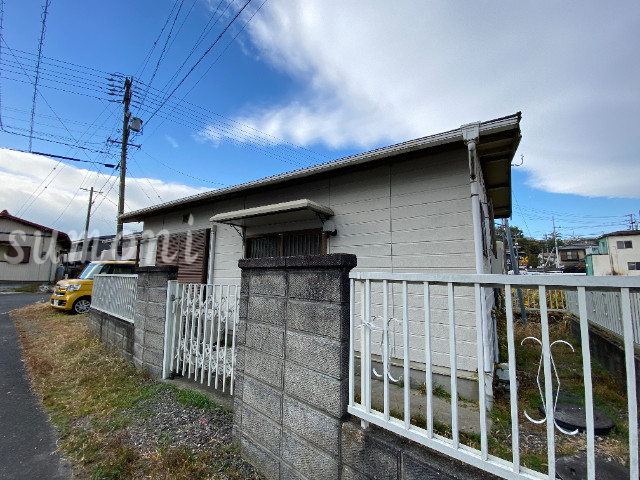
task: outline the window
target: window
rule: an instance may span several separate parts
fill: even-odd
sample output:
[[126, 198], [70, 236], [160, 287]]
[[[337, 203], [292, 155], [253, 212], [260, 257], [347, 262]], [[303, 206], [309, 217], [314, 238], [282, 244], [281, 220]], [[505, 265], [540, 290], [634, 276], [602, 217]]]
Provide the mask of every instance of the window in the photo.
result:
[[326, 240], [321, 230], [286, 232], [282, 233], [247, 237], [245, 253], [246, 258], [256, 258], [286, 256], [309, 255], [320, 255], [326, 253]]
[[628, 262], [628, 270], [640, 270], [640, 262]]
[[632, 247], [632, 241], [617, 241], [616, 244], [618, 249], [631, 249]]
[[6, 262], [12, 264], [22, 264], [29, 263], [30, 258], [31, 254], [31, 247], [17, 247], [7, 242], [2, 242], [0, 245], [0, 262]]
[[565, 252], [561, 252], [561, 258], [562, 260], [571, 261], [575, 261], [579, 260], [578, 252], [576, 251], [563, 251]]

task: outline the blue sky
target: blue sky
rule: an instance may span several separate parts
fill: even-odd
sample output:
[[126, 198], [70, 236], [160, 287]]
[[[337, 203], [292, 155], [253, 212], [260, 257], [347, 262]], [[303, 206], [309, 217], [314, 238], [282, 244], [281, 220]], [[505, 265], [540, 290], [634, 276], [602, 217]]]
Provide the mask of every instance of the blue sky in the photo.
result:
[[[134, 77], [133, 115], [143, 118], [143, 132], [132, 137], [127, 168], [127, 211], [226, 185], [231, 185], [407, 140], [522, 111], [522, 140], [513, 167], [513, 224], [537, 239], [552, 232], [552, 217], [562, 236], [591, 235], [628, 228], [630, 213], [638, 221], [640, 164], [637, 155], [640, 70], [637, 54], [640, 3], [626, 0], [604, 6], [598, 2], [521, 2], [517, 4], [434, 1], [426, 2], [252, 0], [231, 24], [247, 0], [153, 0], [98, 2], [49, 0], [35, 106], [33, 102], [36, 65], [45, 0], [3, 3], [0, 61], [0, 180], [0, 210], [77, 235], [83, 229], [90, 186], [101, 192], [92, 208], [92, 232], [114, 234], [117, 197], [117, 171], [101, 164], [118, 164], [120, 146], [107, 140], [121, 137], [122, 119], [121, 88], [125, 75]], [[82, 163], [16, 152], [29, 150], [32, 110], [34, 119], [31, 151], [86, 160]]]

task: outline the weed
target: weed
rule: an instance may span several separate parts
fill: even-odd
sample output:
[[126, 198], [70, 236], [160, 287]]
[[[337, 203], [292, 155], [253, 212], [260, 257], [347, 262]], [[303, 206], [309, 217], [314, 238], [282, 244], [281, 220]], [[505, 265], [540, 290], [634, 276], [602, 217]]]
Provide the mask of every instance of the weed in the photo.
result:
[[[86, 317], [65, 315], [50, 308], [45, 303], [24, 308], [13, 312], [26, 360], [29, 366], [34, 390], [41, 396], [43, 403], [59, 433], [61, 449], [82, 474], [80, 478], [105, 479], [136, 478], [223, 478], [234, 479], [257, 478], [256, 473], [239, 458], [236, 450], [215, 444], [196, 450], [189, 447], [172, 447], [170, 434], [159, 434], [156, 448], [142, 448], [131, 442], [126, 428], [134, 418], [147, 418], [152, 414], [149, 404], [169, 387], [152, 381], [147, 373], [141, 371], [106, 347], [87, 330]], [[200, 393], [175, 389], [178, 400], [182, 405], [230, 414]]]

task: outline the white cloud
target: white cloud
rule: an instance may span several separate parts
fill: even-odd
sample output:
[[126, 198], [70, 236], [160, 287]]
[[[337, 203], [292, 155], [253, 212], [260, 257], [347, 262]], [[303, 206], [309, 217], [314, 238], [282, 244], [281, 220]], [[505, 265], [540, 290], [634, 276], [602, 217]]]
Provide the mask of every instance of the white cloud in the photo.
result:
[[[115, 234], [119, 175], [111, 175], [83, 169], [44, 157], [0, 148], [0, 175], [2, 175], [3, 185], [0, 191], [0, 210], [6, 209], [13, 215], [69, 234], [74, 238], [82, 235], [85, 224], [89, 196], [89, 192], [80, 189], [94, 187], [95, 191], [90, 230], [97, 235]], [[182, 184], [165, 182], [155, 179], [128, 176], [126, 184], [126, 194], [125, 211], [130, 211], [194, 194], [208, 190], [205, 188], [195, 188]], [[125, 232], [140, 229], [141, 225], [131, 224], [125, 226]]]
[[171, 136], [167, 134], [165, 134], [165, 138], [172, 148], [176, 149], [179, 148], [179, 145], [175, 139]]
[[[631, 146], [637, 138], [636, 114], [640, 109], [640, 66], [634, 60], [640, 39], [635, 20], [640, 12], [640, 5], [629, 1], [603, 7], [595, 2], [519, 2], [517, 6], [501, 3], [407, 2], [319, 0], [315, 1], [273, 0], [255, 17], [248, 29], [258, 56], [285, 74], [296, 78], [302, 90], [288, 93], [285, 99], [266, 108], [248, 109], [238, 114], [237, 120], [279, 138], [301, 145], [320, 143], [333, 147], [370, 147], [443, 131], [472, 121], [489, 119], [523, 111], [523, 140], [519, 152], [526, 155], [525, 167], [531, 174], [531, 184], [548, 191], [586, 195], [639, 197], [640, 193], [631, 180], [639, 176]], [[217, 143], [226, 137], [238, 141], [254, 141], [252, 137], [212, 128], [202, 134]]]

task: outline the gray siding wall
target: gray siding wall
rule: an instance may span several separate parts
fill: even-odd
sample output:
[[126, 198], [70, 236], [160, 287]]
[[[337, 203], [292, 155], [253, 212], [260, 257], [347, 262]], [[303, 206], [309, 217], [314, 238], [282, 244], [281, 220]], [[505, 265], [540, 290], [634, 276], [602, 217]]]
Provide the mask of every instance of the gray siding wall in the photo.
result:
[[[475, 273], [475, 260], [467, 148], [454, 151], [380, 165], [256, 193], [146, 220], [145, 228], [156, 232], [163, 228], [173, 232], [210, 227], [209, 218], [214, 214], [304, 198], [332, 208], [338, 234], [328, 240], [328, 253], [351, 253], [357, 255], [358, 265], [354, 271]], [[242, 243], [237, 231], [232, 227], [218, 224], [216, 233], [213, 282], [238, 284], [240, 280], [238, 261], [242, 256]], [[477, 369], [475, 321], [473, 293], [461, 291], [461, 301], [468, 313], [457, 317], [458, 367], [471, 377]], [[448, 372], [448, 331], [446, 311], [446, 297], [442, 296], [433, 301], [436, 312], [432, 329], [435, 367], [443, 373]], [[410, 331], [412, 335], [410, 358], [417, 369], [424, 360], [424, 336], [422, 298], [416, 294], [410, 302]], [[320, 220], [291, 224], [279, 224], [247, 229], [247, 235], [319, 227]], [[400, 289], [395, 286], [392, 295], [393, 314], [400, 318]], [[401, 327], [394, 337], [397, 358], [402, 359]], [[183, 224], [183, 215], [191, 213], [193, 225]], [[482, 188], [481, 203], [486, 204], [486, 196]], [[487, 228], [489, 215], [485, 204], [485, 213]], [[486, 269], [490, 266], [489, 259], [485, 259]]]

